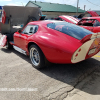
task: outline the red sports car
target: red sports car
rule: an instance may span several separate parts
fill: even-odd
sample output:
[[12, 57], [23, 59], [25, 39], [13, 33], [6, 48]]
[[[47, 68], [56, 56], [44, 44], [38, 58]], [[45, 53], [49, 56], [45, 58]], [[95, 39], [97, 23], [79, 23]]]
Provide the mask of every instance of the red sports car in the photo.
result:
[[81, 15], [74, 17], [77, 18], [80, 20], [84, 17], [99, 17], [99, 15], [94, 11], [86, 11], [85, 13], [79, 14]]
[[61, 16], [60, 16], [57, 18], [55, 19], [58, 20], [65, 21], [70, 23], [78, 25], [86, 29], [95, 33], [96, 33], [100, 32], [100, 17], [86, 17], [80, 20], [80, 21], [77, 19], [71, 16], [63, 15]]
[[[13, 48], [18, 51], [26, 55], [29, 55], [33, 66], [36, 68], [40, 68], [45, 66], [45, 64], [46, 58], [49, 62], [56, 63], [63, 63], [61, 64], [70, 63], [76, 63], [91, 57], [100, 51], [100, 34], [94, 34], [91, 32], [83, 28], [76, 25], [72, 24], [62, 21], [56, 21], [50, 20], [52, 21], [46, 20], [48, 21], [36, 21], [28, 23], [25, 28], [14, 33], [13, 38], [14, 41], [10, 41], [9, 37], [4, 35], [2, 37], [0, 41], [1, 45], [4, 46], [6, 45], [7, 48], [10, 48], [13, 44]], [[6, 41], [7, 39], [7, 43]]]
[[95, 33], [96, 33], [100, 32], [100, 17], [86, 17], [82, 19], [76, 24], [82, 27]]

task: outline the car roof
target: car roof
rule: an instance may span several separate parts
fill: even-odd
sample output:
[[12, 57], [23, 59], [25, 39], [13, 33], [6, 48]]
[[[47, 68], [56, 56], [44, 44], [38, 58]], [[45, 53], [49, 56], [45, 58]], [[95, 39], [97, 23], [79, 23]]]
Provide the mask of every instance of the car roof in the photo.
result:
[[85, 17], [83, 18], [81, 19], [97, 19], [100, 23], [100, 17]]

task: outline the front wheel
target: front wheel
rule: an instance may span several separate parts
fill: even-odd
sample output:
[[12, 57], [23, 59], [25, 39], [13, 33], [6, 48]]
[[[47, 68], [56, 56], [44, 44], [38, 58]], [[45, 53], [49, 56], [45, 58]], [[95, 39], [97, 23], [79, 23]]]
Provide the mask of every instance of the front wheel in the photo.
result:
[[30, 57], [31, 62], [33, 66], [34, 67], [38, 69], [41, 68], [45, 67], [45, 58], [43, 53], [39, 47], [35, 45], [31, 45], [29, 49]]

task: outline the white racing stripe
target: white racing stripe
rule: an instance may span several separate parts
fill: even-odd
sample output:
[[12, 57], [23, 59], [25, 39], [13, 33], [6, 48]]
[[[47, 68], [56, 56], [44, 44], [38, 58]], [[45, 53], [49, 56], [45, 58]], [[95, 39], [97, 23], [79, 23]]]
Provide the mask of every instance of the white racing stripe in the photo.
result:
[[64, 17], [76, 24], [77, 22], [78, 24], [78, 19], [76, 22], [76, 19], [71, 16], [64, 16], [63, 14], [63, 18]]

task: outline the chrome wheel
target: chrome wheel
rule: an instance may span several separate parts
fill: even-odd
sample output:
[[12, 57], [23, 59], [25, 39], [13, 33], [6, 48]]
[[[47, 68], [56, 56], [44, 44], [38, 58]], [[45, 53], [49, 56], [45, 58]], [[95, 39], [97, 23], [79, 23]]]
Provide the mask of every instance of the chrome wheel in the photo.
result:
[[30, 56], [31, 62], [34, 64], [32, 65], [38, 66], [40, 63], [40, 56], [38, 50], [36, 48], [32, 47], [30, 50]]
[[43, 53], [40, 48], [36, 45], [31, 45], [29, 48], [30, 59], [33, 67], [37, 68], [38, 69], [45, 67], [45, 57]]

